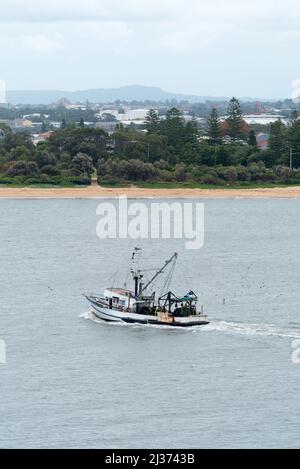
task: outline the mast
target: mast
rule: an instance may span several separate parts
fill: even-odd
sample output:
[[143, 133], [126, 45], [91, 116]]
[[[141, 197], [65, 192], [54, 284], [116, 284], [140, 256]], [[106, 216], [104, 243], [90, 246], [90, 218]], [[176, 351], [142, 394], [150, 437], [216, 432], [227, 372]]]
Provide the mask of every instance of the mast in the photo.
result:
[[133, 252], [132, 257], [132, 266], [131, 273], [132, 273], [135, 285], [135, 298], [137, 298], [139, 294], [139, 281], [142, 277], [140, 274], [140, 269], [139, 271], [137, 259], [140, 251], [141, 251], [141, 248], [138, 248], [136, 247]]

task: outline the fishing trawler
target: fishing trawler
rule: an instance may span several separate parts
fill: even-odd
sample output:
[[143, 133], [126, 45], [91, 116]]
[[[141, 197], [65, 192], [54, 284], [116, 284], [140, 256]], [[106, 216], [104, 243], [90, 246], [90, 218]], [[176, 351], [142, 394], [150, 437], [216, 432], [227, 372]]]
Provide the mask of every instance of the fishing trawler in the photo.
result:
[[[163, 266], [155, 271], [155, 275], [145, 283], [144, 278], [144, 271], [139, 268], [138, 263], [138, 259], [141, 249], [136, 247], [132, 256], [132, 265], [131, 272], [134, 283], [134, 289], [132, 290], [125, 288], [115, 288], [113, 287], [105, 289], [103, 296], [83, 294], [90, 304], [92, 314], [97, 318], [107, 322], [122, 322], [130, 324], [141, 324], [160, 325], [178, 327], [182, 327], [201, 326], [209, 324], [208, 318], [203, 312], [203, 307], [199, 313], [197, 306], [198, 299], [193, 290], [183, 296], [178, 296], [169, 290], [172, 277], [178, 256], [175, 252], [171, 258], [166, 261]], [[161, 275], [169, 269], [162, 291], [165, 292], [156, 299], [156, 292], [148, 293], [154, 282]]]

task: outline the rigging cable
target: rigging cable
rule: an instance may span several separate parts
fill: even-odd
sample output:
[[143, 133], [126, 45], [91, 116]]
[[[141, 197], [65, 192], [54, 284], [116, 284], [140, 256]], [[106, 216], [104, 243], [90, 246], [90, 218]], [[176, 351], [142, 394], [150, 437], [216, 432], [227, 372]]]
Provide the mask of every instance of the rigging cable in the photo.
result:
[[161, 292], [160, 296], [162, 296], [165, 292], [166, 294], [169, 290], [170, 285], [173, 277], [176, 264], [177, 260], [177, 257], [175, 257], [169, 273], [166, 278], [165, 282], [161, 290]]

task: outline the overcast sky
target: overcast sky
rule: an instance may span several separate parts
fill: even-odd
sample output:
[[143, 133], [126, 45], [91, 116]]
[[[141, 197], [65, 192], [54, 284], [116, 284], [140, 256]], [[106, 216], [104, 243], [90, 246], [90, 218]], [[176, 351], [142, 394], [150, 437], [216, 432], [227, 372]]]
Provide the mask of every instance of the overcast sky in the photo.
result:
[[248, 0], [30, 0], [1, 0], [0, 23], [0, 79], [6, 79], [7, 89], [63, 89], [68, 90], [117, 87], [134, 84], [160, 86], [168, 91], [199, 95], [269, 97], [290, 97], [292, 93], [291, 82], [300, 77], [299, 55], [300, 33], [300, 3], [296, 0]]

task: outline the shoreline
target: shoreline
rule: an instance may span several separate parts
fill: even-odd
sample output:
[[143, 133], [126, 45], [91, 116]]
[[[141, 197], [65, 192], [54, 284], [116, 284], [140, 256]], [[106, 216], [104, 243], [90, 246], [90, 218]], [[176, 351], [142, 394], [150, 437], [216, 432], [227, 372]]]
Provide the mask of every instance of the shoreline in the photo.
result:
[[84, 188], [32, 188], [28, 187], [20, 188], [0, 188], [0, 199], [47, 199], [51, 198], [56, 199], [87, 199], [116, 198], [120, 196], [126, 196], [130, 199], [155, 198], [231, 198], [258, 198], [300, 198], [300, 186], [265, 188], [254, 188], [236, 189], [232, 188], [226, 189], [206, 189], [190, 188], [177, 189], [158, 189], [133, 187], [127, 188], [112, 188], [97, 186], [91, 186]]

